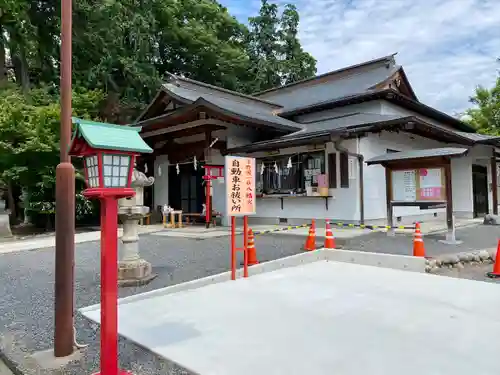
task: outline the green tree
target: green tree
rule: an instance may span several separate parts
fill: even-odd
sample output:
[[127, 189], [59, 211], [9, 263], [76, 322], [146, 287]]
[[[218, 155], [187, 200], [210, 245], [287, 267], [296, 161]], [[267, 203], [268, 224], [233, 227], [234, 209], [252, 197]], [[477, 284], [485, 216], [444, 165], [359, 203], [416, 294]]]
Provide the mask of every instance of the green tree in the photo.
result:
[[278, 14], [278, 6], [266, 0], [262, 0], [259, 16], [249, 18], [250, 29], [247, 39], [247, 47], [251, 63], [252, 87], [253, 91], [259, 91], [286, 84], [314, 76], [316, 72], [316, 60], [308, 53], [303, 50], [298, 37], [299, 15], [295, 6], [291, 4], [286, 4], [282, 15]]
[[[10, 208], [15, 207], [13, 194], [15, 186], [23, 187], [29, 195], [52, 196], [49, 206], [54, 204], [55, 168], [59, 160], [59, 135], [60, 113], [59, 98], [57, 94], [46, 88], [32, 89], [26, 94], [18, 86], [10, 84], [4, 87], [0, 92], [0, 180], [8, 189]], [[74, 91], [73, 107], [75, 116], [98, 119], [100, 104], [104, 97], [103, 92], [80, 89]]]
[[469, 99], [476, 107], [466, 110], [466, 120], [482, 134], [500, 135], [500, 76], [497, 77], [495, 85], [490, 89], [481, 86], [477, 87], [474, 96]]
[[287, 4], [281, 17], [281, 31], [280, 36], [282, 43], [283, 56], [282, 65], [282, 83], [286, 84], [312, 77], [316, 74], [316, 61], [313, 56], [303, 50], [298, 38], [298, 29], [300, 17], [295, 5]]

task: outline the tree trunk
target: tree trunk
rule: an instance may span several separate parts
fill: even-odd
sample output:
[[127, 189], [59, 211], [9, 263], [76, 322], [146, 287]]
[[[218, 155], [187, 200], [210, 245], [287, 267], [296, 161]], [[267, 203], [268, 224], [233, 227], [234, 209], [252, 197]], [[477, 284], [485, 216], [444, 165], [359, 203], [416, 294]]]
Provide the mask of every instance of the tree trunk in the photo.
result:
[[6, 60], [5, 45], [4, 30], [2, 26], [0, 24], [0, 86], [3, 84], [7, 81], [7, 77]]
[[15, 223], [17, 220], [17, 212], [13, 191], [12, 184], [9, 180], [9, 182], [7, 182], [7, 201], [8, 209], [10, 210], [11, 222]]

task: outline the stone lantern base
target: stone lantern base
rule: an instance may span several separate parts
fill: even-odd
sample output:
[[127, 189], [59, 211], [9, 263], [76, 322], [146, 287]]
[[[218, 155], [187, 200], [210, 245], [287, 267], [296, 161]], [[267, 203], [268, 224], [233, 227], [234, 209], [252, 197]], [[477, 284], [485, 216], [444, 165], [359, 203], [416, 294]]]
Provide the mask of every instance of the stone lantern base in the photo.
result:
[[118, 267], [118, 285], [123, 287], [130, 286], [139, 286], [147, 284], [154, 279], [157, 275], [152, 272], [152, 267], [150, 263], [143, 259], [138, 260], [133, 262], [119, 262]]
[[123, 224], [123, 233], [120, 259], [118, 263], [118, 286], [138, 286], [147, 284], [158, 275], [152, 273], [152, 267], [150, 263], [140, 257], [138, 245], [138, 221], [149, 211], [148, 207], [140, 206], [125, 207], [121, 206], [119, 209], [119, 217]]

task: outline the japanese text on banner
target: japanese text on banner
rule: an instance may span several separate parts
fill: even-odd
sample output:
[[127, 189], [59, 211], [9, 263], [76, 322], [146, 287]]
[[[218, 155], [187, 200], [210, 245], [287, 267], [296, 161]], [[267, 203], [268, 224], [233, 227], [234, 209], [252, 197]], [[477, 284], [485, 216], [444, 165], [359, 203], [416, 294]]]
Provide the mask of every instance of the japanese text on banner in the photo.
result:
[[255, 159], [240, 157], [226, 156], [226, 173], [228, 177], [227, 184], [227, 208], [229, 216], [239, 216], [255, 214], [256, 205], [255, 198]]

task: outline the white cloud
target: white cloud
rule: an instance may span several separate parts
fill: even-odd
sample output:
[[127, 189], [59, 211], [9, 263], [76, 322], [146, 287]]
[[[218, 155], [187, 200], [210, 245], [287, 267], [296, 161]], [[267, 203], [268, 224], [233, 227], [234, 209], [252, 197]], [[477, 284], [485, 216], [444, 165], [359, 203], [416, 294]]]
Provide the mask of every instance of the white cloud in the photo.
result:
[[[460, 112], [469, 106], [468, 100], [477, 84], [488, 86], [493, 84], [500, 64], [495, 61], [500, 55], [500, 2], [495, 0], [285, 0], [277, 0], [281, 5], [290, 2], [296, 5], [301, 16], [300, 37], [303, 47], [318, 60], [318, 74], [397, 52], [396, 61], [403, 65], [420, 101], [450, 113]], [[245, 21], [247, 16], [255, 15], [260, 1], [230, 0], [221, 0], [240, 20]]]

